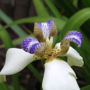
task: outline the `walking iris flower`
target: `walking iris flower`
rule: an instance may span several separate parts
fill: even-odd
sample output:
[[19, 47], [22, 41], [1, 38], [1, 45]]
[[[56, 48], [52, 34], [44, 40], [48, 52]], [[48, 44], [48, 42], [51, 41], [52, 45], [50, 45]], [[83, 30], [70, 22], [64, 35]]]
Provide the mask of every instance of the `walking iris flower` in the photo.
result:
[[[54, 48], [52, 47], [53, 41], [53, 35], [54, 37], [57, 33], [56, 26], [52, 20], [49, 20], [49, 21], [41, 23], [35, 23], [34, 29], [34, 33], [37, 38], [38, 39], [32, 38], [34, 37], [29, 37], [23, 40], [22, 45], [22, 49], [15, 48], [11, 48], [7, 51], [5, 64], [0, 73], [0, 75], [10, 75], [15, 74], [19, 72], [24, 69], [27, 65], [36, 60], [45, 60], [45, 70], [43, 78], [42, 85], [43, 90], [80, 90], [80, 89], [76, 81], [76, 75], [72, 68], [69, 66], [79, 66], [79, 67], [83, 66], [84, 62], [83, 63], [83, 58], [81, 57], [77, 51], [70, 46], [70, 42], [74, 42], [75, 43], [80, 47], [83, 39], [81, 33], [76, 31], [74, 31], [68, 32], [62, 41], [56, 44]], [[60, 56], [67, 56], [67, 62], [57, 57]]]

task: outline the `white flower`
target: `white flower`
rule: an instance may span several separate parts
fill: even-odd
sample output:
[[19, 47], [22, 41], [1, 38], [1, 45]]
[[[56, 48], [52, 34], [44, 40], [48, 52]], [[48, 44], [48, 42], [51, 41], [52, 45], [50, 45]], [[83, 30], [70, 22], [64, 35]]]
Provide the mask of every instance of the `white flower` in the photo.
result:
[[[84, 62], [83, 63], [83, 59], [77, 51], [70, 46], [69, 45], [68, 40], [71, 41], [72, 41], [78, 44], [78, 46], [80, 46], [82, 41], [82, 36], [79, 32], [73, 31], [71, 32], [70, 32], [66, 35], [64, 39], [61, 43], [57, 43], [55, 47], [56, 49], [60, 50], [59, 55], [63, 56], [67, 56], [67, 62], [66, 62], [63, 60], [57, 59], [59, 58], [54, 58], [50, 61], [49, 59], [47, 62], [46, 64], [45, 62], [45, 70], [43, 79], [43, 83], [42, 84], [43, 90], [80, 90], [80, 89], [77, 83], [76, 79], [76, 75], [75, 73], [70, 66], [79, 66], [79, 67], [83, 66]], [[57, 54], [57, 51], [56, 52]]]
[[[67, 56], [67, 62], [63, 61], [65, 60], [60, 60], [56, 58], [55, 57], [52, 61], [45, 63], [45, 69], [43, 81], [42, 85], [43, 89], [44, 90], [80, 90], [80, 89], [76, 81], [76, 75], [72, 68], [69, 66], [81, 66], [79, 67], [83, 66], [84, 62], [83, 63], [83, 58], [81, 57], [77, 51], [70, 46], [68, 51], [67, 52], [64, 56]], [[60, 43], [57, 43], [56, 46], [58, 48], [60, 48]]]
[[[8, 49], [7, 53], [6, 54], [6, 58], [5, 63], [0, 73], [0, 82], [6, 81], [6, 79], [5, 75], [10, 75], [15, 74], [19, 72], [24, 69], [27, 65], [36, 60], [40, 59], [41, 57], [38, 56], [38, 55], [35, 55], [35, 51], [36, 53], [37, 54], [40, 52], [36, 49], [40, 46], [40, 48], [44, 48], [39, 45], [42, 44], [36, 39], [32, 37], [29, 37], [25, 39], [24, 40], [22, 43], [22, 49], [14, 48], [12, 48]], [[48, 42], [49, 35], [50, 36], [54, 36], [56, 32], [57, 31], [52, 29], [56, 27], [57, 26], [55, 26], [53, 21], [51, 20], [48, 21], [43, 23], [35, 23], [34, 29], [34, 33], [38, 39], [38, 35], [39, 29], [40, 31], [39, 35], [41, 36], [40, 38], [41, 40], [39, 41], [43, 41]], [[52, 42], [52, 37], [51, 39], [49, 44], [53, 43]], [[46, 34], [48, 34], [48, 38], [47, 36]], [[55, 33], [52, 32], [56, 31], [55, 32]]]
[[[45, 65], [45, 70], [43, 79], [42, 84], [42, 86], [43, 90], [80, 90], [80, 89], [76, 81], [76, 77], [75, 73], [70, 66], [77, 66], [81, 67], [84, 64], [83, 59], [76, 50], [72, 48], [69, 44], [70, 44], [70, 41], [75, 42], [80, 48], [82, 41], [82, 37], [81, 33], [80, 33], [76, 31], [72, 31], [66, 34], [66, 36], [64, 38], [61, 42], [62, 43], [57, 43], [54, 48], [52, 47], [53, 41], [53, 37], [56, 33], [56, 27], [53, 21], [51, 19], [50, 21], [42, 23], [35, 23], [34, 31], [35, 35], [38, 39], [38, 40], [34, 38], [30, 37], [26, 38], [22, 43], [22, 49], [15, 48], [11, 48], [7, 50], [5, 64], [0, 73], [0, 80], [3, 76], [3, 80], [5, 80], [5, 77], [2, 75], [10, 75], [15, 74], [19, 72], [24, 69], [27, 65], [38, 59], [46, 60]], [[67, 62], [56, 57], [59, 56], [67, 56]]]

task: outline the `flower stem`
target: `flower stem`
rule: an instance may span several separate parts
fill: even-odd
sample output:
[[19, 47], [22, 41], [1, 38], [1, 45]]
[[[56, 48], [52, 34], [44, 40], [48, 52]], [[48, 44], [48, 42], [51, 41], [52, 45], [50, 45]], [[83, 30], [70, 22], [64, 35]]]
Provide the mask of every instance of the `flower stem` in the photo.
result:
[[20, 90], [19, 80], [18, 79], [18, 75], [16, 74], [12, 76], [13, 84], [14, 90]]
[[42, 82], [42, 77], [35, 67], [31, 64], [28, 65], [29, 70], [31, 70], [36, 78], [38, 79], [41, 84]]

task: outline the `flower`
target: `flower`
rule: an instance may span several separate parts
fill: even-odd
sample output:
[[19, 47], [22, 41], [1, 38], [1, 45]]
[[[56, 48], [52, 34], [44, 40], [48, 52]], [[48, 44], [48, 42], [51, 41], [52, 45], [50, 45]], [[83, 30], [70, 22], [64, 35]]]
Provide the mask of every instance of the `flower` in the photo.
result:
[[[34, 28], [34, 33], [37, 38], [38, 39], [32, 38], [34, 37], [29, 37], [23, 40], [22, 45], [21, 44], [22, 49], [14, 48], [12, 48], [8, 49], [6, 56], [5, 64], [0, 73], [0, 75], [10, 75], [15, 74], [19, 72], [24, 69], [27, 65], [36, 60], [40, 59], [45, 60], [45, 70], [43, 79], [42, 84], [42, 86], [43, 90], [80, 90], [80, 89], [76, 81], [76, 75], [72, 68], [69, 66], [80, 66], [80, 67], [84, 65], [83, 59], [75, 49], [74, 49], [70, 46], [70, 42], [72, 42], [76, 43], [80, 48], [83, 39], [81, 33], [76, 31], [72, 31], [68, 32], [64, 38], [61, 42], [56, 44], [54, 48], [52, 47], [53, 41], [53, 36], [55, 36], [57, 32], [56, 26], [52, 20], [48, 20], [50, 21], [39, 23], [35, 23]], [[60, 56], [67, 56], [67, 62], [57, 57]]]
[[80, 89], [76, 81], [77, 78], [75, 73], [70, 66], [77, 66], [82, 67], [84, 63], [83, 60], [83, 59], [75, 49], [73, 49], [70, 45], [69, 47], [69, 42], [71, 41], [76, 43], [80, 47], [81, 45], [82, 39], [83, 41], [81, 33], [76, 31], [72, 31], [68, 33], [67, 33], [65, 37], [63, 38], [65, 39], [60, 42], [62, 43], [57, 43], [55, 47], [58, 54], [57, 56], [67, 56], [67, 62], [66, 62], [63, 60], [57, 58], [53, 58], [53, 60], [49, 62], [45, 63], [45, 69], [43, 81], [42, 85], [43, 89], [44, 90], [80, 90]]

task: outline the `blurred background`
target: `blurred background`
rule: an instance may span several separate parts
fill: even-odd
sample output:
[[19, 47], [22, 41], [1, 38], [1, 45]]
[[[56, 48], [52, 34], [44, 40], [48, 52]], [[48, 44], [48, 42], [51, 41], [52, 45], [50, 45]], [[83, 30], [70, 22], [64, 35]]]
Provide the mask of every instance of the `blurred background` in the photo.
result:
[[[75, 30], [80, 31], [83, 35], [84, 39], [81, 48], [78, 48], [76, 44], [75, 46], [72, 42], [71, 44], [81, 55], [84, 59], [85, 64], [84, 65], [82, 68], [74, 67], [72, 67], [75, 71], [77, 75], [78, 79], [77, 78], [78, 83], [81, 88], [81, 90], [90, 90], [90, 47], [90, 0], [0, 0], [0, 43], [0, 68], [2, 68], [4, 64], [5, 60], [5, 57], [7, 49], [13, 47], [13, 46], [16, 47], [20, 48], [21, 47], [21, 43], [23, 39], [31, 35], [33, 35], [34, 22], [41, 22], [46, 21], [51, 19], [55, 21], [57, 28], [58, 32], [57, 36], [54, 37], [54, 45], [61, 40], [62, 40], [66, 32], [70, 31], [71, 30]], [[7, 76], [7, 82], [3, 83], [0, 84], [0, 90], [41, 90], [41, 84], [44, 70], [41, 62], [40, 61], [36, 61], [29, 65], [29, 66], [19, 73], [15, 75], [11, 76]], [[3, 31], [1, 30], [4, 29]]]

